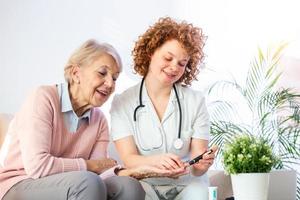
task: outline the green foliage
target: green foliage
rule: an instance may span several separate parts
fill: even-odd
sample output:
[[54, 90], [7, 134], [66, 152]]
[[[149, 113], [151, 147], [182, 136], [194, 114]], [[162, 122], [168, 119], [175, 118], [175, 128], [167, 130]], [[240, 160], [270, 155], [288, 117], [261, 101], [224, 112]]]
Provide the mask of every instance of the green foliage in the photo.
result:
[[224, 150], [223, 155], [223, 162], [225, 169], [228, 174], [249, 173], [267, 173], [271, 171], [272, 167], [276, 164], [278, 159], [275, 156], [272, 151], [272, 149], [266, 141], [261, 138], [257, 138], [253, 136], [246, 135], [242, 135], [236, 138], [232, 143], [227, 143]]
[[[279, 159], [275, 166], [276, 169], [297, 169], [300, 165], [300, 94], [296, 93], [290, 88], [278, 88], [276, 84], [282, 75], [279, 69], [280, 59], [283, 55], [282, 51], [287, 44], [283, 44], [275, 48], [268, 49], [265, 54], [259, 48], [258, 55], [251, 64], [244, 84], [238, 83], [235, 79], [231, 80], [223, 80], [215, 82], [208, 90], [208, 100], [213, 96], [219, 97], [208, 103], [208, 108], [211, 118], [211, 129], [212, 139], [210, 145], [217, 144], [219, 149], [216, 161], [220, 161], [224, 152], [224, 147], [226, 143], [232, 143], [238, 135], [244, 134], [251, 135], [264, 139], [272, 149], [275, 154]], [[297, 184], [297, 196], [300, 200], [300, 175], [298, 171]]]

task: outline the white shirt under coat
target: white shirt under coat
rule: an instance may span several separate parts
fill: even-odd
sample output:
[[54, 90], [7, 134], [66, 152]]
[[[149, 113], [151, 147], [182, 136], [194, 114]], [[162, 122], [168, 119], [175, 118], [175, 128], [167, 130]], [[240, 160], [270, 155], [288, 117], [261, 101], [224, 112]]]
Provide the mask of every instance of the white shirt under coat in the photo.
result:
[[[177, 84], [176, 87], [182, 110], [182, 117], [181, 138], [184, 142], [183, 149], [177, 150], [173, 147], [174, 140], [178, 138], [179, 118], [179, 110], [174, 89], [172, 89], [166, 110], [161, 121], [160, 120], [148, 95], [145, 85], [143, 86], [142, 93], [142, 102], [145, 106], [138, 109], [136, 116], [137, 119], [135, 123], [133, 116], [135, 108], [139, 105], [139, 95], [140, 83], [123, 92], [123, 93], [114, 97], [110, 111], [111, 117], [111, 135], [113, 141], [129, 136], [133, 136], [138, 150], [141, 155], [149, 155], [165, 153], [173, 153], [179, 156], [186, 161], [190, 159], [189, 156], [191, 138], [209, 140], [209, 117], [206, 106], [204, 97], [202, 93]], [[189, 179], [196, 179], [205, 183], [207, 183], [207, 176], [205, 175], [198, 177], [189, 174], [176, 179], [177, 180], [166, 178], [149, 178], [149, 182], [156, 184], [178, 184], [183, 185], [188, 184], [191, 180]]]

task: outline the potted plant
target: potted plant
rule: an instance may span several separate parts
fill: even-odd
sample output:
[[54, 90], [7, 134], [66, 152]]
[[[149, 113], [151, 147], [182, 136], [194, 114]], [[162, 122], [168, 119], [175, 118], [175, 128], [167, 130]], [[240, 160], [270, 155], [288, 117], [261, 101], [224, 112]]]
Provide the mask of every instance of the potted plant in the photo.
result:
[[223, 162], [225, 169], [226, 173], [231, 175], [232, 184], [234, 196], [236, 200], [267, 200], [268, 196], [269, 178], [269, 173], [278, 160], [273, 153], [271, 148], [267, 142], [262, 138], [257, 138], [251, 135], [244, 134], [237, 137], [230, 143], [226, 143], [223, 154]]
[[[295, 93], [291, 88], [279, 88], [275, 85], [280, 78], [281, 74], [279, 67], [279, 62], [286, 44], [282, 44], [275, 48], [269, 48], [265, 54], [259, 48], [258, 55], [251, 64], [244, 83], [239, 83], [233, 78], [226, 80], [217, 81], [208, 88], [208, 108], [211, 119], [211, 135], [212, 133], [211, 145], [216, 143], [219, 147], [217, 158], [220, 161], [223, 155], [225, 143], [231, 143], [235, 140], [236, 136], [242, 133], [262, 138], [271, 146], [273, 151], [280, 160], [275, 165], [275, 169], [285, 169], [294, 170], [300, 167], [300, 94]], [[300, 199], [300, 175], [297, 171], [297, 199]]]

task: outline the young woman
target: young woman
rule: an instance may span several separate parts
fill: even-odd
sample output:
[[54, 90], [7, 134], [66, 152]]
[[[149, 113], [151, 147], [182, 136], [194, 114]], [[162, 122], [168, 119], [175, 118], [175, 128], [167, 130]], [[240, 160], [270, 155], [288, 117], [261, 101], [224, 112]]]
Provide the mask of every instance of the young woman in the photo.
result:
[[201, 29], [185, 22], [177, 22], [169, 18], [161, 18], [142, 35], [136, 43], [133, 52], [135, 71], [144, 78], [141, 82], [114, 98], [111, 108], [111, 123], [112, 129], [111, 134], [121, 158], [126, 166], [131, 167], [143, 165], [155, 166], [160, 169], [169, 170], [170, 174], [161, 178], [162, 174], [150, 174], [148, 178], [141, 181], [146, 193], [146, 199], [201, 199], [206, 200], [208, 194], [207, 190], [208, 182], [206, 172], [213, 163], [214, 153], [207, 155], [196, 164], [189, 166], [186, 162], [208, 150], [209, 134], [209, 120], [204, 97], [201, 92], [192, 90], [188, 87], [198, 74], [199, 66], [204, 56], [203, 49], [205, 38]]

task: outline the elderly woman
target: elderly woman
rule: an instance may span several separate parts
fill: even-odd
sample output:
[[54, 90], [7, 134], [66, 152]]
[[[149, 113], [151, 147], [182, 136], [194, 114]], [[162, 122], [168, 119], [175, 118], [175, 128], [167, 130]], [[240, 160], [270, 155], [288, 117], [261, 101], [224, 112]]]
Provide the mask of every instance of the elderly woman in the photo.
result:
[[144, 199], [145, 193], [137, 180], [126, 175], [131, 175], [132, 171], [120, 168], [113, 159], [107, 158], [108, 132], [108, 127], [106, 119], [102, 112], [97, 108], [105, 102], [115, 89], [115, 83], [121, 70], [121, 61], [120, 57], [114, 48], [107, 44], [100, 44], [93, 40], [89, 40], [82, 45], [70, 58], [65, 68], [65, 78], [67, 83], [39, 87], [28, 97], [20, 111], [11, 122], [4, 145], [9, 150], [0, 153], [4, 155], [0, 167], [0, 199], [6, 200], [17, 199], [27, 200], [68, 199], [85, 200], [120, 199]]

